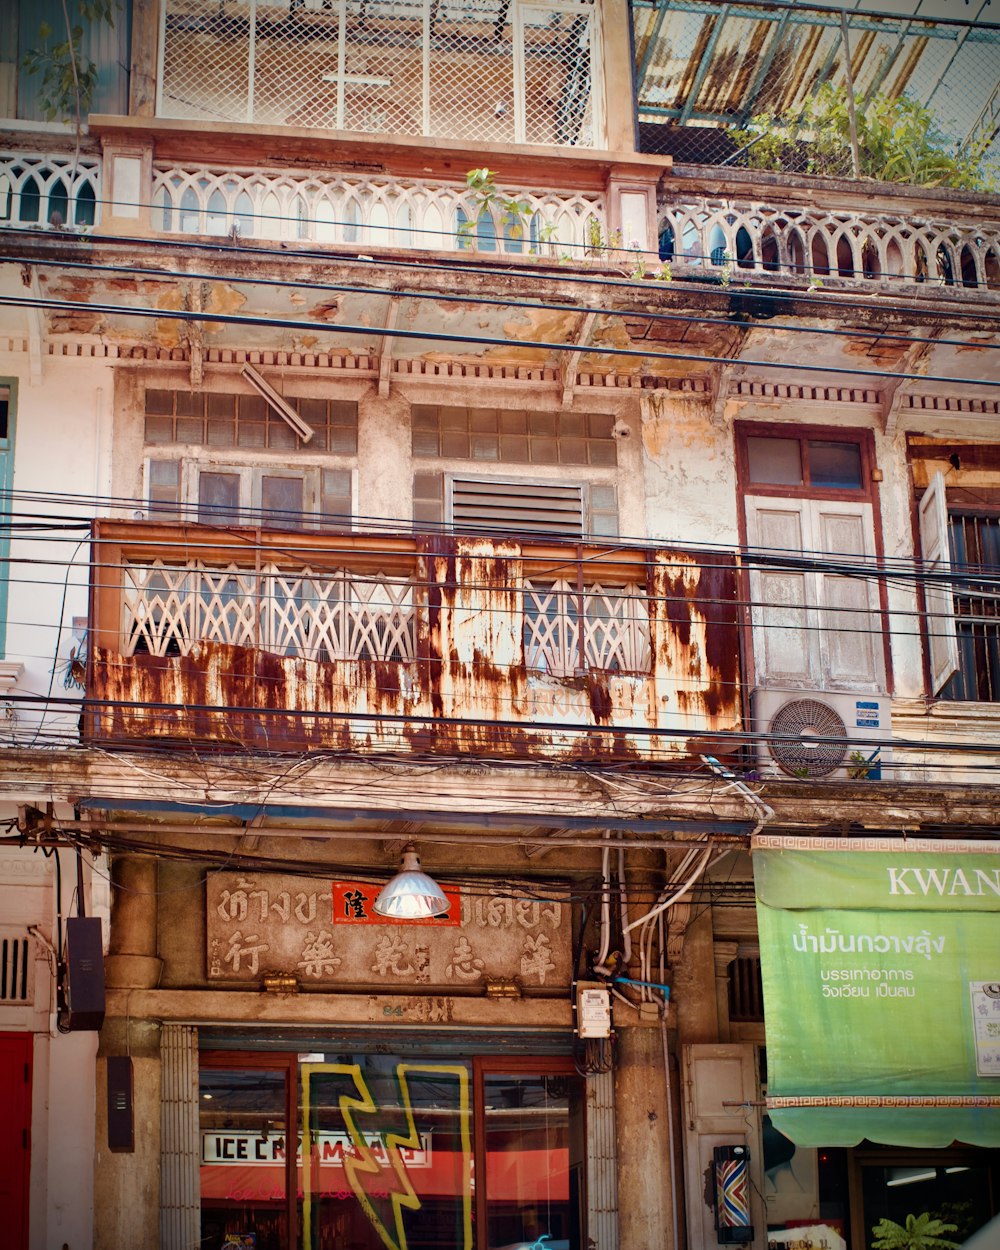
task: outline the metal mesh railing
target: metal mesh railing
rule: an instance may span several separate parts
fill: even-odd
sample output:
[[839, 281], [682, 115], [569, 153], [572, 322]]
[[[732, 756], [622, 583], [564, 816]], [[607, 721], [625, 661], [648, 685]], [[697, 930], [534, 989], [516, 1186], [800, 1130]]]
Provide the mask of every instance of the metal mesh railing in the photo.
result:
[[[845, 14], [847, 32], [838, 11], [801, 4], [762, 4], [743, 0], [721, 5], [709, 0], [637, 0], [633, 3], [640, 145], [644, 152], [667, 155], [682, 163], [726, 165], [848, 177], [854, 175], [846, 118], [847, 81], [850, 74], [859, 116], [863, 176], [926, 185], [964, 185], [953, 178], [981, 170], [983, 187], [993, 189], [1000, 161], [1000, 25], [957, 13], [946, 20], [871, 12], [888, 6], [866, 0]], [[889, 121], [896, 125], [900, 144], [888, 137]]]
[[549, 0], [542, 6], [519, 0], [241, 0], [220, 7], [216, 0], [165, 0], [158, 110], [161, 116], [373, 133], [473, 139], [478, 143], [534, 143], [580, 146], [595, 143], [592, 93], [595, 53], [593, 0]]

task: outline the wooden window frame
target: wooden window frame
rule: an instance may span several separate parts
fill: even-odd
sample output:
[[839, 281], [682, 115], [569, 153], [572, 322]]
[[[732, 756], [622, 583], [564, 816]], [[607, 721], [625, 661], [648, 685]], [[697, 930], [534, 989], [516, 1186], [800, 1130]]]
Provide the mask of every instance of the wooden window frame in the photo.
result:
[[[877, 484], [874, 477], [875, 457], [874, 437], [871, 430], [857, 427], [815, 426], [793, 422], [788, 425], [737, 421], [735, 430], [738, 473], [741, 497], [765, 495], [792, 498], [857, 501], [877, 504]], [[862, 486], [855, 488], [818, 487], [806, 481], [800, 486], [755, 482], [751, 480], [747, 440], [752, 437], [791, 440], [797, 441], [802, 449], [810, 442], [837, 442], [857, 445], [861, 453]], [[801, 462], [805, 470], [809, 458], [803, 450]]]
[[[745, 551], [748, 545], [746, 497], [770, 497], [792, 499], [867, 503], [871, 505], [875, 559], [880, 564], [884, 559], [884, 545], [876, 465], [876, 451], [873, 431], [864, 427], [815, 425], [800, 422], [774, 423], [737, 420], [734, 425], [737, 470], [738, 530], [741, 547]], [[757, 483], [750, 480], [747, 440], [751, 437], [794, 439], [803, 445], [811, 441], [855, 442], [861, 450], [862, 487], [849, 489]], [[751, 602], [750, 572], [745, 562], [739, 572], [742, 609], [743, 662], [745, 686], [748, 691], [757, 685]], [[885, 693], [891, 696], [894, 691], [886, 579], [881, 577], [878, 584], [879, 616], [881, 628]]]
[[[289, 465], [262, 460], [216, 459], [193, 455], [165, 456], [147, 448], [143, 463], [143, 506], [152, 519], [168, 511], [167, 505], [150, 501], [151, 464], [155, 462], [175, 463], [178, 467], [178, 520], [183, 523], [219, 527], [214, 520], [198, 520], [200, 475], [204, 472], [239, 476], [239, 521], [228, 523], [243, 528], [264, 528], [283, 529], [281, 525], [270, 526], [265, 523], [262, 512], [262, 482], [264, 477], [282, 477], [301, 480], [303, 485], [303, 512], [301, 525], [287, 528], [351, 531], [355, 526], [358, 497], [358, 470], [355, 463], [347, 464], [306, 462]], [[323, 474], [330, 471], [350, 473], [350, 524], [328, 524], [319, 510], [323, 497]]]

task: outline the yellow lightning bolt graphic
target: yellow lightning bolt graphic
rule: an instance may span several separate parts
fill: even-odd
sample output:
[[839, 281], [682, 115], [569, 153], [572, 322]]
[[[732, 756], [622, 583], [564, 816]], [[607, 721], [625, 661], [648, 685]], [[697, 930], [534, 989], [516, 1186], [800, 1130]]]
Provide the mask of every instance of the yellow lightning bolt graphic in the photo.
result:
[[[396, 1069], [407, 1130], [405, 1134], [390, 1132], [384, 1135], [385, 1149], [400, 1188], [389, 1194], [392, 1204], [394, 1230], [388, 1230], [375, 1209], [365, 1187], [365, 1181], [385, 1174], [386, 1170], [375, 1156], [355, 1118], [356, 1113], [378, 1114], [379, 1108], [372, 1097], [359, 1065], [309, 1064], [302, 1066], [304, 1125], [309, 1125], [311, 1080], [314, 1074], [338, 1074], [351, 1077], [359, 1096], [340, 1095], [339, 1106], [356, 1152], [355, 1157], [345, 1157], [344, 1166], [349, 1185], [387, 1250], [408, 1250], [403, 1218], [404, 1209], [417, 1210], [422, 1204], [410, 1181], [399, 1147], [419, 1149], [421, 1142], [414, 1118], [407, 1077], [410, 1072], [456, 1077], [459, 1085], [462, 1152], [464, 1250], [472, 1250], [471, 1153], [468, 1070], [462, 1066], [409, 1064], [399, 1063]], [[312, 1169], [306, 1166], [303, 1171], [304, 1250], [311, 1250]]]

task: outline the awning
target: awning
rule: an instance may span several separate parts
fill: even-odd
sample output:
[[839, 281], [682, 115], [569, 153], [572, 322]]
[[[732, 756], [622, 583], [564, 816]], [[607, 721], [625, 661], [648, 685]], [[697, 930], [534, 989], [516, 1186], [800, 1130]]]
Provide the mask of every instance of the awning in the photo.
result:
[[955, 1142], [1000, 1147], [1000, 843], [873, 839], [851, 840], [760, 835], [753, 845], [768, 1054], [767, 1107], [775, 1127], [801, 1146], [850, 1146], [864, 1139], [887, 1144], [936, 1148]]

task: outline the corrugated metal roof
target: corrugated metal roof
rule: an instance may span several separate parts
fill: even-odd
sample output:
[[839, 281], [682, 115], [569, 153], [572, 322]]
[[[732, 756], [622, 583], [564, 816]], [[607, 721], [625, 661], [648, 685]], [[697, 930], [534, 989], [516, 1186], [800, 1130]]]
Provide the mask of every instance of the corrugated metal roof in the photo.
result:
[[[760, 112], [795, 113], [823, 82], [844, 83], [847, 62], [840, 9], [800, 3], [755, 3], [749, 0], [633, 0], [640, 121], [707, 126], [740, 126]], [[1000, 24], [981, 20], [988, 0], [974, 0], [965, 13], [949, 0], [858, 0], [846, 12], [850, 58], [856, 93], [861, 100], [880, 92], [893, 97], [904, 94], [931, 108], [941, 131], [958, 142], [975, 134], [1000, 131]]]

